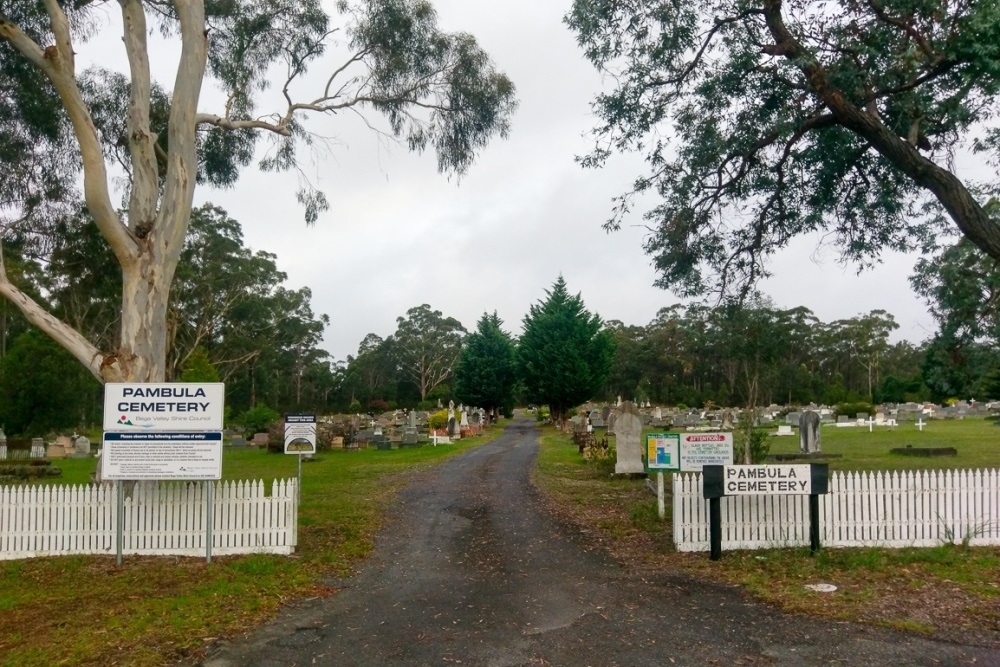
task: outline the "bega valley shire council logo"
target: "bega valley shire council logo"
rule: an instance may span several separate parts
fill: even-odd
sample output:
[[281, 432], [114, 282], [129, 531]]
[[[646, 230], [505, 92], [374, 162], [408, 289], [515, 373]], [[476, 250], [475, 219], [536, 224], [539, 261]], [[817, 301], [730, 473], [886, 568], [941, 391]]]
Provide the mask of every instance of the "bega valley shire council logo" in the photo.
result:
[[153, 424], [135, 424], [129, 419], [127, 415], [121, 415], [117, 423], [118, 425], [138, 426], [144, 428], [153, 428]]

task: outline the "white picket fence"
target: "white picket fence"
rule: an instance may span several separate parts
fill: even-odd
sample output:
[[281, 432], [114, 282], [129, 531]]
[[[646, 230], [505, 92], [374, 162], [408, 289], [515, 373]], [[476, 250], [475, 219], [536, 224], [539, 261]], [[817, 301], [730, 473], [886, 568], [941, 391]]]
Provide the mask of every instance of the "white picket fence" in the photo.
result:
[[[0, 488], [0, 560], [72, 554], [116, 554], [116, 489], [112, 482], [97, 485], [61, 486], [18, 485]], [[266, 495], [263, 480], [215, 482], [213, 509], [212, 555], [225, 555], [254, 553], [291, 554], [297, 542], [296, 479], [273, 480], [270, 497]], [[130, 497], [124, 500], [123, 554], [205, 556], [207, 541], [207, 482], [137, 483]]]
[[[946, 470], [831, 473], [829, 493], [820, 497], [821, 544], [825, 547], [917, 547], [966, 542], [972, 545], [1000, 545], [1000, 471], [995, 470]], [[754, 549], [809, 545], [808, 496], [769, 495], [765, 496], [730, 496], [721, 498], [722, 549]], [[679, 551], [709, 551], [709, 501], [703, 498], [701, 473], [673, 474], [673, 541]]]

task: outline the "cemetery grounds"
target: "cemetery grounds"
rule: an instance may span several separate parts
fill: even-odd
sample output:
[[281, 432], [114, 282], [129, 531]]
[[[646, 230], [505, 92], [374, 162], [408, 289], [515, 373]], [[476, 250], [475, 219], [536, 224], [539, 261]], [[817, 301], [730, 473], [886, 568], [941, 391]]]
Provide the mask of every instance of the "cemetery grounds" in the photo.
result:
[[[299, 513], [299, 543], [293, 557], [266, 555], [215, 557], [210, 565], [202, 558], [125, 556], [122, 568], [112, 556], [65, 556], [0, 562], [0, 664], [4, 667], [35, 665], [163, 665], [197, 659], [208, 644], [219, 637], [240, 633], [273, 616], [282, 603], [336, 593], [328, 582], [349, 576], [372, 550], [376, 533], [387, 523], [387, 510], [399, 488], [422, 469], [492, 440], [502, 433], [505, 421], [476, 437], [463, 439], [454, 444], [403, 449], [320, 452], [315, 461], [303, 464], [302, 504]], [[223, 480], [263, 479], [268, 489], [272, 480], [297, 477], [296, 456], [266, 453], [266, 448], [224, 448]], [[95, 460], [58, 460], [64, 476], [35, 483], [56, 484], [86, 484], [94, 470]]]
[[[668, 571], [743, 587], [750, 594], [786, 611], [840, 620], [852, 620], [921, 633], [938, 639], [1000, 647], [1000, 547], [969, 547], [958, 542], [929, 548], [822, 549], [816, 557], [810, 557], [808, 547], [724, 552], [721, 561], [710, 562], [708, 553], [679, 553], [672, 549], [670, 482], [667, 474], [666, 519], [657, 517], [656, 500], [643, 479], [613, 478], [614, 458], [585, 461], [568, 437], [548, 426], [544, 429], [535, 483], [544, 490], [552, 510], [639, 573]], [[920, 432], [914, 424], [904, 423], [893, 428], [860, 426], [850, 428], [822, 427], [822, 452], [843, 456], [826, 460], [834, 471], [1000, 468], [1000, 428], [991, 420], [977, 419], [933, 420]], [[889, 449], [909, 445], [916, 447], [955, 447], [958, 454], [952, 457], [920, 457], [891, 454]], [[771, 437], [771, 454], [798, 452], [799, 442], [797, 429], [793, 437]], [[817, 593], [803, 587], [817, 582], [837, 585], [836, 593]], [[643, 431], [663, 432], [662, 428]]]
[[[375, 535], [387, 522], [386, 510], [398, 489], [417, 471], [499, 436], [503, 425], [455, 445], [390, 451], [326, 452], [304, 466], [299, 545], [293, 557], [259, 555], [215, 558], [210, 566], [200, 558], [128, 557], [119, 569], [112, 557], [62, 557], [0, 562], [0, 665], [102, 664], [158, 665], [198, 659], [206, 645], [220, 637], [244, 631], [273, 616], [282, 603], [336, 593], [336, 578], [349, 576], [371, 551]], [[658, 520], [655, 501], [642, 480], [611, 478], [614, 461], [584, 461], [568, 438], [549, 427], [541, 431], [542, 448], [534, 478], [555, 513], [635, 570], [663, 570], [735, 584], [785, 610], [838, 619], [854, 619], [966, 642], [1000, 644], [1000, 549], [947, 545], [926, 549], [828, 549], [811, 559], [806, 549], [730, 552], [715, 564], [705, 554], [677, 553], [671, 548], [670, 519]], [[867, 428], [823, 429], [823, 451], [844, 454], [831, 468], [857, 470], [938, 467], [969, 468], [998, 466], [1000, 430], [989, 420], [934, 421], [921, 434], [911, 425], [868, 433]], [[295, 477], [296, 457], [266, 454], [262, 449], [226, 449], [225, 479], [271, 479]], [[928, 459], [890, 456], [889, 448], [904, 445], [957, 447], [958, 457]], [[66, 461], [63, 478], [48, 483], [82, 483], [88, 480], [94, 461]], [[797, 451], [797, 437], [772, 438], [772, 453]], [[833, 582], [839, 590], [829, 595], [807, 592], [803, 583]]]

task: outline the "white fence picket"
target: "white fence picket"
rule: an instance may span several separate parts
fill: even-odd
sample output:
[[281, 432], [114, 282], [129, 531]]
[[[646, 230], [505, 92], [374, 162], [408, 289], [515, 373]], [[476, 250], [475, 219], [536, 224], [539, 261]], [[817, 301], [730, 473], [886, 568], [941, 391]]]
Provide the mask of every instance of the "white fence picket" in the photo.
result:
[[[0, 560], [57, 555], [114, 553], [116, 536], [116, 494], [112, 482], [99, 485], [63, 486], [0, 486]], [[297, 510], [295, 499], [295, 480], [274, 480], [271, 496], [265, 495], [265, 483], [261, 480], [245, 482], [217, 482], [214, 505], [213, 555], [231, 555], [245, 553], [291, 554], [296, 546]], [[205, 554], [207, 496], [204, 483], [137, 483], [124, 503], [125, 516], [123, 554], [200, 556]]]
[[[832, 547], [880, 546], [885, 547], [932, 546], [950, 542], [967, 542], [973, 545], [1000, 545], [1000, 470], [948, 470], [831, 473], [828, 494], [820, 498], [821, 544]], [[752, 549], [809, 545], [807, 496], [730, 496], [722, 499], [723, 549]], [[702, 497], [701, 473], [673, 474], [673, 531], [676, 548], [680, 551], [705, 551], [709, 550], [708, 503]]]

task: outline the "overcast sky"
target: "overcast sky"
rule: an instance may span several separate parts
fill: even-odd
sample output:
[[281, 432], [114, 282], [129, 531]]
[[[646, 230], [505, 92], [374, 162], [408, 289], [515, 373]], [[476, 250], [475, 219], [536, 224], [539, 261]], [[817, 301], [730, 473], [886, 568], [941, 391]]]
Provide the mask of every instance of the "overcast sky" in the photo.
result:
[[[601, 171], [581, 169], [573, 160], [591, 146], [584, 133], [595, 124], [588, 103], [602, 86], [602, 79], [583, 56], [562, 20], [571, 0], [435, 0], [442, 27], [471, 33], [516, 84], [520, 103], [509, 140], [493, 142], [459, 184], [437, 173], [433, 154], [418, 156], [381, 141], [359, 122], [345, 117], [310, 123], [309, 128], [337, 139], [330, 154], [306, 161], [306, 171], [329, 198], [332, 209], [309, 228], [295, 199], [296, 177], [247, 171], [233, 190], [198, 189], [194, 202], [219, 204], [242, 224], [248, 247], [275, 253], [291, 287], [311, 287], [314, 311], [331, 316], [324, 347], [338, 360], [354, 352], [369, 331], [385, 337], [395, 332], [396, 318], [423, 302], [473, 328], [484, 311], [497, 311], [510, 332], [518, 335], [527, 310], [562, 273], [571, 292], [581, 294], [588, 308], [603, 318], [641, 326], [651, 321], [660, 308], [679, 302], [674, 295], [651, 286], [657, 277], [641, 247], [645, 232], [638, 215], [618, 233], [606, 234], [601, 227], [611, 211], [611, 198], [625, 190], [642, 167], [637, 157], [618, 158]], [[916, 257], [886, 254], [882, 266], [858, 276], [855, 266], [841, 266], [834, 250], [821, 248], [818, 237], [799, 240], [772, 263], [774, 277], [760, 286], [780, 307], [806, 306], [825, 322], [883, 309], [893, 314], [900, 327], [894, 338], [919, 342], [933, 334], [933, 321], [906, 282]], [[125, 65], [117, 21], [109, 3], [107, 39], [100, 38], [83, 49], [83, 58]], [[155, 76], [169, 88], [176, 62], [170, 48], [160, 44], [154, 59]], [[220, 97], [206, 90], [202, 111], [221, 112]]]

